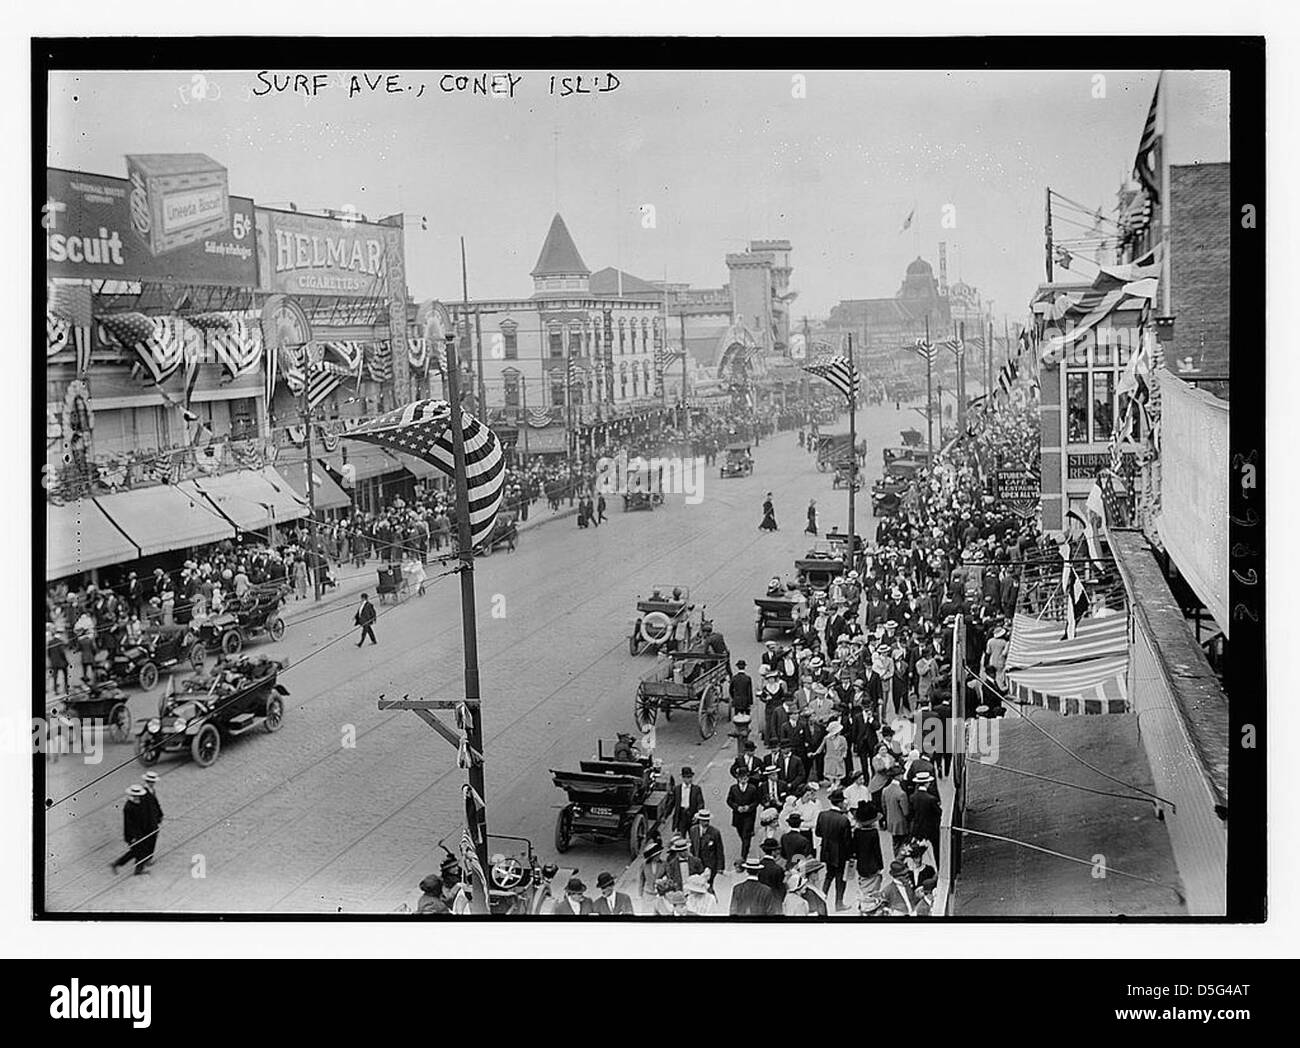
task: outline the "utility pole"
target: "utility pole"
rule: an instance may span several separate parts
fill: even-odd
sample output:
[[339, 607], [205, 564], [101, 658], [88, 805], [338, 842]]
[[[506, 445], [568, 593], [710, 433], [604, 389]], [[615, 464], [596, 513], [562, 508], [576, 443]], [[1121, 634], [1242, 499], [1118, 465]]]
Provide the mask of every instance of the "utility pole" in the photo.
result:
[[321, 598], [320, 570], [318, 565], [319, 549], [316, 527], [313, 466], [313, 431], [312, 409], [309, 397], [310, 383], [305, 380], [302, 395], [302, 416], [305, 430], [306, 480], [309, 510], [308, 521], [311, 574], [313, 582], [314, 601], [319, 602]]
[[1051, 191], [1050, 186], [1046, 188], [1045, 201], [1045, 253], [1047, 282], [1052, 283], [1054, 278], [1053, 261], [1053, 238], [1051, 204]]
[[965, 433], [966, 415], [965, 353], [964, 336], [964, 320], [959, 323], [954, 322], [954, 332], [958, 343], [956, 352], [957, 360], [957, 427], [959, 436]]
[[858, 469], [856, 441], [857, 374], [852, 334], [851, 330], [848, 334], [848, 342], [850, 369], [849, 408], [850, 463], [848, 505], [848, 547], [847, 560], [848, 570], [856, 570], [856, 555], [855, 505]]
[[565, 379], [566, 435], [567, 458], [569, 469], [569, 506], [574, 505], [574, 493], [576, 485], [575, 457], [576, 437], [573, 426], [572, 342], [570, 333], [566, 330], [564, 334], [566, 351], [565, 360]]
[[687, 386], [687, 353], [685, 315], [685, 306], [683, 302], [679, 308], [679, 324], [682, 358], [682, 384], [683, 428], [685, 437], [689, 440], [691, 431], [690, 409]]

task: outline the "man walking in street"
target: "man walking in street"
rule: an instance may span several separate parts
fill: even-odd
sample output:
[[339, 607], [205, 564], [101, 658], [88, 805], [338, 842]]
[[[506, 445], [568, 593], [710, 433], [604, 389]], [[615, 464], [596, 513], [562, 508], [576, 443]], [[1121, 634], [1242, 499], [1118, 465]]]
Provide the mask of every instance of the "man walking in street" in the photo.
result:
[[741, 714], [750, 715], [753, 703], [753, 680], [746, 671], [746, 663], [743, 659], [737, 661], [736, 672], [732, 677], [729, 685], [730, 697], [730, 706], [732, 715]]
[[821, 812], [817, 818], [815, 832], [821, 843], [820, 857], [826, 868], [826, 874], [823, 884], [823, 893], [829, 897], [830, 886], [834, 881], [836, 893], [836, 910], [844, 910], [845, 868], [848, 860], [852, 853], [852, 825], [844, 809], [844, 792], [839, 789], [833, 789], [829, 796], [831, 807]]
[[723, 838], [719, 830], [711, 824], [711, 812], [707, 809], [702, 809], [695, 815], [695, 825], [691, 828], [689, 836], [690, 852], [702, 863], [708, 878], [709, 888], [712, 892], [716, 875], [725, 867], [725, 855]]
[[753, 785], [748, 774], [742, 771], [736, 783], [731, 786], [727, 798], [727, 803], [733, 812], [733, 825], [740, 839], [740, 859], [742, 863], [748, 860], [750, 846], [754, 832], [758, 805], [761, 798], [757, 786]]
[[121, 866], [131, 860], [135, 861], [134, 875], [147, 874], [147, 864], [152, 855], [156, 833], [158, 827], [152, 809], [145, 803], [146, 789], [139, 785], [133, 785], [127, 788], [127, 800], [123, 808], [124, 838], [128, 846], [127, 850], [109, 865], [115, 874]]
[[782, 912], [775, 895], [769, 887], [758, 880], [758, 875], [763, 871], [763, 863], [759, 860], [746, 860], [742, 867], [746, 878], [732, 888], [729, 912], [731, 916], [753, 916], [764, 917], [777, 916]]
[[695, 816], [704, 806], [704, 797], [702, 788], [694, 782], [693, 769], [685, 765], [681, 770], [681, 782], [677, 789], [673, 819], [673, 831], [683, 836], [688, 834], [694, 825]]
[[592, 904], [592, 914], [599, 916], [612, 916], [635, 915], [635, 910], [629, 895], [615, 890], [615, 878], [608, 871], [599, 873], [596, 884], [600, 894]]
[[361, 637], [356, 646], [360, 648], [368, 637], [373, 645], [378, 644], [372, 627], [377, 615], [373, 606], [369, 600], [368, 593], [362, 593], [360, 606], [354, 618], [354, 623], [361, 628]]
[[149, 838], [145, 863], [149, 865], [153, 863], [158, 834], [164, 815], [156, 792], [156, 788], [159, 777], [155, 771], [146, 771], [142, 777], [142, 785], [146, 792], [142, 802], [149, 808], [156, 825], [155, 833]]

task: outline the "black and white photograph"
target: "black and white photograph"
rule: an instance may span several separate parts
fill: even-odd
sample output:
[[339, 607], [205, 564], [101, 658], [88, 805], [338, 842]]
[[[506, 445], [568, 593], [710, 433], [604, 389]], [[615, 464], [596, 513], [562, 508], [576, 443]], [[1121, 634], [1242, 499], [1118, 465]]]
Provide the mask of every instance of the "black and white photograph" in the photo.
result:
[[673, 924], [826, 930], [891, 922], [1262, 922], [1266, 917], [1264, 184], [1263, 37], [864, 40], [568, 39], [248, 38], [32, 40], [32, 721], [32, 915], [38, 923], [237, 919], [578, 925], [595, 934], [653, 924], [671, 951]]

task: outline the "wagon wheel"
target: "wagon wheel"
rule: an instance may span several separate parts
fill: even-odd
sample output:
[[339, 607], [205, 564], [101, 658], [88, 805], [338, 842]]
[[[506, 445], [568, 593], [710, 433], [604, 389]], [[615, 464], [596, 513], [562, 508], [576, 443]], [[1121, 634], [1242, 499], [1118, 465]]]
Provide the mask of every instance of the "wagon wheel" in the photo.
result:
[[659, 705], [656, 699], [638, 693], [634, 708], [634, 721], [639, 731], [655, 724], [659, 710]]
[[191, 646], [189, 654], [191, 664], [196, 671], [202, 671], [206, 658], [206, 645], [201, 641], [197, 641]]
[[555, 837], [554, 841], [557, 852], [564, 853], [569, 849], [572, 837], [572, 814], [569, 806], [565, 806], [558, 814], [555, 829]]
[[639, 630], [639, 625], [635, 626], [632, 633], [629, 637], [629, 651], [632, 656], [637, 656], [641, 650], [639, 638], [638, 634]]
[[118, 702], [111, 708], [108, 718], [108, 727], [114, 741], [121, 742], [129, 742], [131, 736], [132, 718], [131, 713], [124, 702]]
[[157, 763], [160, 755], [160, 751], [151, 734], [146, 731], [136, 738], [136, 756], [140, 763], [146, 766], [151, 766]]
[[140, 668], [138, 674], [138, 681], [141, 688], [146, 691], [150, 690], [157, 685], [159, 677], [159, 671], [157, 665], [151, 661], [146, 661]]
[[273, 696], [268, 702], [264, 724], [267, 733], [273, 733], [279, 730], [283, 723], [284, 711], [283, 701], [277, 696]]
[[221, 650], [225, 655], [230, 656], [236, 655], [242, 650], [243, 644], [243, 637], [239, 630], [233, 629], [222, 635], [221, 642]]
[[717, 685], [710, 684], [701, 695], [697, 716], [699, 729], [701, 737], [706, 740], [710, 738], [715, 734], [717, 717]]
[[191, 753], [194, 760], [202, 767], [210, 767], [216, 760], [220, 751], [221, 740], [219, 730], [213, 725], [209, 723], [203, 725], [193, 739], [191, 745]]
[[638, 813], [633, 817], [629, 832], [629, 848], [630, 854], [633, 859], [637, 858], [645, 841], [648, 831], [647, 819], [643, 813]]
[[278, 642], [282, 639], [285, 633], [285, 623], [278, 615], [274, 615], [267, 619], [266, 628], [268, 633], [272, 641]]

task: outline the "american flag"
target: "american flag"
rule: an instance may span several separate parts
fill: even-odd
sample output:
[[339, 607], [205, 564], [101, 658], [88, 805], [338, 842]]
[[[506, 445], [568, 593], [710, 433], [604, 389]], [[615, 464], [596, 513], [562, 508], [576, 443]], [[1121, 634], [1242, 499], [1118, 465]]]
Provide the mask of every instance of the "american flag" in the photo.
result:
[[387, 340], [377, 341], [364, 344], [365, 371], [368, 378], [377, 382], [383, 382], [392, 381], [393, 375], [391, 344]]
[[307, 396], [309, 407], [313, 410], [322, 403], [341, 385], [343, 380], [352, 376], [352, 372], [345, 366], [321, 360], [323, 361], [310, 361], [307, 366]]
[[186, 322], [177, 317], [152, 317], [133, 312], [103, 316], [99, 321], [101, 329], [109, 338], [137, 355], [139, 363], [148, 374], [155, 385], [160, 384], [172, 375], [186, 361]]
[[861, 375], [849, 359], [841, 355], [826, 355], [802, 367], [805, 371], [827, 381], [850, 400], [860, 397], [862, 386]]
[[[355, 439], [391, 448], [421, 458], [448, 476], [455, 477], [455, 464], [450, 419], [450, 407], [444, 400], [421, 400], [381, 416], [346, 434], [344, 439]], [[462, 411], [471, 539], [472, 546], [477, 546], [491, 533], [502, 498], [504, 475], [504, 460], [500, 443], [489, 427], [467, 412]]]
[[1088, 612], [1089, 604], [1086, 587], [1071, 563], [1067, 562], [1063, 572], [1062, 582], [1065, 599], [1065, 612], [1066, 630], [1062, 639], [1075, 639], [1078, 621]]
[[927, 364], [932, 366], [935, 360], [936, 350], [934, 345], [921, 338], [917, 338], [913, 349], [925, 360]]
[[1159, 177], [1156, 167], [1160, 138], [1157, 132], [1160, 88], [1163, 71], [1158, 78], [1147, 118], [1143, 130], [1135, 160], [1134, 171], [1154, 204], [1160, 202]]
[[263, 352], [262, 334], [260, 322], [228, 313], [210, 313], [191, 316], [188, 321], [203, 333], [213, 354], [225, 373], [232, 379], [257, 372], [260, 366]]
[[1001, 367], [998, 379], [998, 386], [1001, 392], [1009, 396], [1012, 384], [1016, 379], [1018, 375], [1018, 364], [1015, 362], [1008, 362]]
[[466, 875], [476, 878], [486, 891], [487, 880], [480, 862], [474, 840], [468, 829], [463, 829], [460, 846], [462, 859], [462, 869]]

